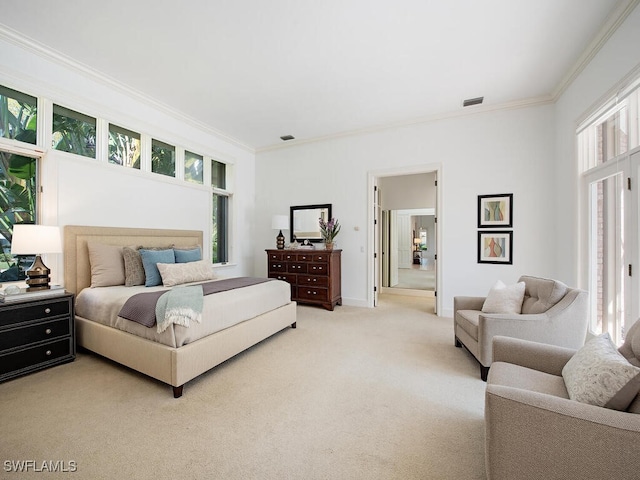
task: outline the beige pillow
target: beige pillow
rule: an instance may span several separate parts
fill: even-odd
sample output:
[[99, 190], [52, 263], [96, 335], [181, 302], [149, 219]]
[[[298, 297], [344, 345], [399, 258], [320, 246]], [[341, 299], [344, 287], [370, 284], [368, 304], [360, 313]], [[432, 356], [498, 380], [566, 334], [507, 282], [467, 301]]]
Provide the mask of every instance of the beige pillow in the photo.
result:
[[498, 280], [491, 289], [482, 307], [482, 313], [511, 313], [520, 314], [524, 297], [525, 289], [525, 282], [520, 282], [516, 284], [507, 286], [502, 281]]
[[208, 280], [213, 280], [215, 277], [213, 266], [207, 259], [199, 261], [184, 263], [158, 263], [157, 266], [161, 276], [162, 280], [164, 286], [173, 286], [192, 282]]
[[87, 242], [91, 271], [91, 287], [101, 287], [119, 285], [123, 285], [125, 281], [124, 261], [123, 258], [122, 247], [102, 244], [95, 242]]
[[125, 272], [125, 286], [130, 286], [145, 285], [145, 274], [142, 262], [141, 256], [138, 250], [141, 247], [132, 246], [123, 248], [123, 253]]

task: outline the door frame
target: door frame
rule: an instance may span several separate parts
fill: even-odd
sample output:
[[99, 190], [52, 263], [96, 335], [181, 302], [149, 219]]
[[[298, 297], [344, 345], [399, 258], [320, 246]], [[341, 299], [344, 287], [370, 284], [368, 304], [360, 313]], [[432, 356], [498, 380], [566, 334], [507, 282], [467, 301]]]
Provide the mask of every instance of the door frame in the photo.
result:
[[435, 308], [436, 314], [442, 311], [442, 293], [443, 289], [442, 274], [443, 269], [442, 244], [443, 219], [442, 214], [443, 180], [442, 163], [432, 163], [428, 164], [369, 171], [367, 175], [367, 197], [367, 250], [368, 254], [367, 269], [367, 305], [372, 308], [375, 306], [375, 296], [374, 287], [378, 293], [381, 288], [379, 261], [381, 261], [381, 252], [377, 251], [379, 243], [374, 240], [379, 237], [379, 231], [382, 222], [376, 222], [376, 206], [374, 190], [379, 183], [377, 178], [428, 173], [435, 173], [437, 183], [436, 198], [436, 287]]

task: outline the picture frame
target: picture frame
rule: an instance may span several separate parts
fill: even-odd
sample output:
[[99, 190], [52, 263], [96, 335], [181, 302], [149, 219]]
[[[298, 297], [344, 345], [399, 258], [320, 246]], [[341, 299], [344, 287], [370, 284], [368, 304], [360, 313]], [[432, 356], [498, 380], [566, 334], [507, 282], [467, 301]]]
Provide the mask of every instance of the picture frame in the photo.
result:
[[504, 194], [478, 195], [478, 228], [511, 228], [513, 225], [513, 193], [508, 194]]
[[489, 231], [478, 231], [478, 263], [495, 264], [512, 264], [513, 252], [513, 231], [500, 231], [493, 230]]

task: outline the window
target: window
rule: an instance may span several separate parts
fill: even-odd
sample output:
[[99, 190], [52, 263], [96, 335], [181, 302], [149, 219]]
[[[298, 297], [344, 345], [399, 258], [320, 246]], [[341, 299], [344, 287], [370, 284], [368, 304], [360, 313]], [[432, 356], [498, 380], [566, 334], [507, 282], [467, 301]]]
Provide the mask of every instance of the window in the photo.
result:
[[0, 150], [0, 282], [19, 280], [25, 278], [24, 269], [30, 266], [33, 260], [33, 256], [23, 257], [12, 257], [11, 252], [13, 225], [19, 223], [35, 223], [36, 219], [37, 197], [37, 179], [38, 159], [33, 157], [4, 150]]
[[53, 139], [53, 148], [58, 150], [92, 158], [96, 158], [96, 119], [54, 104], [53, 109], [53, 125], [52, 129]]
[[175, 177], [175, 147], [171, 145], [164, 143], [154, 139], [152, 142], [152, 149], [151, 156], [152, 172], [169, 176]]
[[0, 137], [16, 140], [35, 145], [37, 136], [37, 99], [31, 96], [8, 88], [0, 85]]
[[224, 263], [228, 261], [228, 226], [229, 200], [230, 194], [226, 189], [226, 175], [227, 173], [226, 164], [212, 160], [211, 163], [211, 181], [213, 193], [212, 200], [212, 263]]
[[137, 169], [140, 169], [140, 134], [131, 131], [115, 125], [109, 124], [109, 146], [108, 159], [109, 163], [116, 164]]
[[596, 335], [607, 331], [618, 345], [623, 342], [626, 330], [635, 320], [640, 312], [637, 299], [640, 292], [640, 282], [631, 273], [633, 269], [640, 269], [638, 262], [640, 246], [638, 235], [640, 228], [640, 200], [637, 189], [640, 178], [640, 123], [638, 119], [638, 80], [634, 89], [629, 89], [626, 95], [612, 100], [578, 129], [578, 153], [583, 172], [581, 178], [584, 203], [586, 234], [583, 241], [588, 268], [585, 274], [585, 281], [590, 293], [590, 330]]
[[203, 157], [194, 153], [185, 150], [185, 180], [190, 182], [202, 184], [203, 182]]

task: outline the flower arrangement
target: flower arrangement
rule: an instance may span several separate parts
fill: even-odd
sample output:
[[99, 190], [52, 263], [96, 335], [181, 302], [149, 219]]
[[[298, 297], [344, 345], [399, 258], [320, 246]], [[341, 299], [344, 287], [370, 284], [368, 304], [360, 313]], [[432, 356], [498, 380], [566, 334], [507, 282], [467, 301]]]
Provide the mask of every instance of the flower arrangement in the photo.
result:
[[340, 231], [341, 227], [337, 219], [331, 218], [327, 223], [323, 218], [319, 218], [319, 225], [322, 237], [325, 243], [333, 243], [335, 238]]

